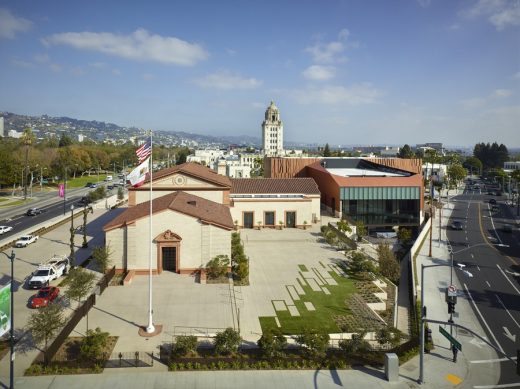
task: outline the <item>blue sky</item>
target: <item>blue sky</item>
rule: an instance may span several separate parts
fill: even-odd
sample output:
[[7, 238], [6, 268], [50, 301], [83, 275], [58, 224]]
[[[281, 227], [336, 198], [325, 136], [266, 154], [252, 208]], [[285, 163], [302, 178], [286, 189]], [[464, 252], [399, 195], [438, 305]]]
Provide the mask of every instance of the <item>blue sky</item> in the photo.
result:
[[67, 116], [159, 130], [179, 130], [212, 135], [251, 135], [260, 137], [264, 112], [271, 99], [280, 107], [286, 140], [337, 145], [368, 144], [412, 144], [439, 141], [449, 145], [471, 146], [478, 142], [497, 141], [511, 147], [520, 147], [520, 2], [509, 0], [312, 1], [308, 0], [250, 1], [43, 1], [0, 1], [0, 80], [3, 91], [0, 95], [0, 110], [33, 115]]

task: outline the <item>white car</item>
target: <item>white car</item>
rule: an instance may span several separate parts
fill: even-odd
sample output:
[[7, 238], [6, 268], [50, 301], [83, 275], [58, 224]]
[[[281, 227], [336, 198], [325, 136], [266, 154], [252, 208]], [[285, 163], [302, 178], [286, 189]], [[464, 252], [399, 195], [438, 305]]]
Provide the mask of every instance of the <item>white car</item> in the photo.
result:
[[10, 231], [14, 228], [10, 226], [0, 226], [0, 235], [1, 235]]
[[30, 244], [35, 242], [38, 240], [38, 236], [32, 235], [25, 235], [21, 237], [20, 238], [15, 244], [15, 247], [19, 248], [22, 247], [26, 247]]

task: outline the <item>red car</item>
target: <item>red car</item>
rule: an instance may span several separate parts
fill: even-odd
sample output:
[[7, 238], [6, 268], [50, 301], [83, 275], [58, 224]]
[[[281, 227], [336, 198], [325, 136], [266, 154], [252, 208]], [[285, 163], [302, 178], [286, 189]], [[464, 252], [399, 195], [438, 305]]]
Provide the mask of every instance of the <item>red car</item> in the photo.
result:
[[31, 307], [33, 308], [46, 307], [47, 305], [58, 297], [60, 291], [58, 287], [51, 286], [49, 287], [44, 287], [39, 290], [37, 294], [32, 297], [31, 303]]

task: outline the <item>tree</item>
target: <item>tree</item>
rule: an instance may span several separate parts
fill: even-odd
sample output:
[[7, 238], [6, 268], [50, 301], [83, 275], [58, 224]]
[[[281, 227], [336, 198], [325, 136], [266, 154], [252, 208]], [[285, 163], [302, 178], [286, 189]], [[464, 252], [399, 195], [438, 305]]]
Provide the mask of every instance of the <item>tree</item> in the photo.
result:
[[272, 358], [277, 357], [282, 355], [283, 351], [287, 344], [287, 339], [283, 335], [279, 329], [270, 329], [263, 333], [261, 337], [257, 342], [258, 346], [261, 350], [264, 357], [268, 358]]
[[357, 241], [360, 242], [363, 240], [363, 236], [366, 236], [367, 232], [366, 226], [362, 220], [357, 220], [355, 224], [356, 226]]
[[329, 343], [330, 338], [329, 334], [325, 333], [319, 333], [314, 330], [308, 329], [304, 329], [302, 334], [297, 336], [296, 340], [305, 350], [309, 357], [314, 358], [320, 358], [325, 356]]
[[239, 333], [233, 329], [229, 327], [222, 332], [216, 334], [214, 342], [215, 348], [215, 352], [218, 354], [229, 354], [237, 352], [239, 347], [242, 340]]
[[448, 174], [450, 178], [450, 181], [454, 181], [457, 186], [457, 183], [461, 182], [466, 177], [468, 173], [467, 171], [462, 165], [458, 164], [454, 164], [448, 167]]
[[28, 320], [27, 325], [28, 330], [30, 331], [36, 344], [44, 344], [44, 362], [47, 363], [47, 345], [49, 340], [62, 328], [65, 323], [65, 319], [63, 317], [63, 306], [57, 302], [53, 302], [31, 314]]
[[394, 283], [398, 284], [400, 277], [400, 267], [389, 245], [385, 243], [386, 244], [379, 244], [377, 248], [378, 255], [379, 261], [379, 270], [381, 274], [389, 279]]
[[104, 332], [98, 327], [94, 330], [87, 330], [87, 335], [83, 339], [80, 346], [80, 354], [83, 359], [94, 361], [98, 361], [102, 358], [106, 348], [108, 342], [109, 334], [108, 332]]
[[337, 226], [340, 231], [345, 233], [345, 232], [349, 233], [352, 232], [352, 228], [351, 228], [346, 220], [343, 219], [337, 222]]
[[197, 349], [197, 337], [192, 335], [182, 335], [176, 337], [176, 341], [173, 348], [173, 353], [178, 356], [185, 356], [190, 353], [194, 353]]
[[217, 279], [223, 277], [227, 274], [228, 267], [230, 262], [228, 255], [218, 255], [207, 263], [206, 267], [206, 271], [209, 277], [213, 279]]
[[479, 143], [474, 146], [473, 156], [480, 160], [485, 170], [492, 168], [502, 168], [504, 163], [509, 159], [509, 155], [508, 150], [506, 146], [502, 144], [498, 145], [496, 141], [492, 144], [488, 143]]
[[380, 345], [388, 344], [388, 343], [395, 347], [400, 343], [402, 336], [401, 332], [397, 328], [384, 326], [379, 329], [376, 333], [376, 339]]
[[[68, 277], [68, 284], [67, 289], [64, 294], [68, 299], [80, 302], [85, 298], [92, 289], [94, 282], [95, 277], [94, 274], [80, 267], [70, 270]], [[87, 313], [86, 322], [87, 334], [88, 332], [88, 310]]]
[[477, 158], [472, 156], [467, 158], [466, 159], [463, 164], [464, 167], [469, 170], [473, 174], [480, 174], [482, 170], [483, 165], [481, 161]]
[[411, 242], [412, 238], [412, 230], [408, 228], [402, 227], [400, 227], [397, 233], [397, 237], [399, 241], [402, 245], [407, 245]]
[[330, 148], [328, 143], [326, 143], [326, 144], [323, 151], [323, 157], [330, 157], [331, 155]]
[[72, 138], [66, 134], [64, 133], [63, 132], [60, 138], [59, 145], [60, 148], [63, 147], [71, 146], [73, 143]]
[[361, 252], [356, 251], [351, 253], [351, 259], [349, 265], [350, 271], [360, 279], [366, 279], [370, 278], [370, 273], [376, 273], [377, 269], [374, 263], [370, 260]]
[[110, 258], [111, 254], [112, 254], [108, 245], [104, 246], [100, 246], [96, 247], [92, 250], [92, 258], [101, 273], [105, 274], [110, 264]]
[[409, 159], [414, 157], [414, 154], [408, 144], [406, 144], [399, 150], [398, 157], [400, 158]]

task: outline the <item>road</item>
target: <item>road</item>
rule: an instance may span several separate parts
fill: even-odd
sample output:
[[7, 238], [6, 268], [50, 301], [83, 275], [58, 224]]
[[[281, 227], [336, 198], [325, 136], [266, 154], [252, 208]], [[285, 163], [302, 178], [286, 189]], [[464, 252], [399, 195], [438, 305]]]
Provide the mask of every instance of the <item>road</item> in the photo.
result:
[[[465, 265], [464, 269], [470, 272], [474, 277], [469, 277], [460, 272], [455, 272], [464, 288], [464, 295], [469, 299], [477, 317], [486, 331], [489, 340], [508, 356], [516, 358], [517, 351], [520, 347], [520, 267], [520, 246], [519, 231], [515, 223], [511, 209], [505, 202], [505, 198], [482, 194], [480, 191], [468, 191], [455, 198], [456, 204], [451, 220], [461, 220], [464, 226], [462, 231], [448, 229], [447, 236], [452, 246], [454, 263]], [[506, 360], [500, 363], [501, 373], [500, 384], [520, 383], [520, 377], [516, 375], [516, 365]], [[496, 200], [500, 210], [492, 213], [489, 201], [493, 196]], [[504, 225], [513, 225], [512, 233], [501, 231]]]
[[[92, 189], [86, 188], [77, 188], [73, 189], [69, 189], [65, 201], [57, 196], [56, 191], [37, 194], [30, 203], [0, 210], [0, 225], [10, 226], [14, 227], [12, 231], [0, 235], [0, 241], [10, 237], [14, 238], [20, 236], [21, 232], [30, 228], [47, 220], [70, 211], [71, 204], [80, 209], [83, 205], [78, 203], [82, 196], [86, 195]], [[43, 213], [33, 216], [27, 216], [26, 211], [30, 208], [38, 208], [43, 210]]]

